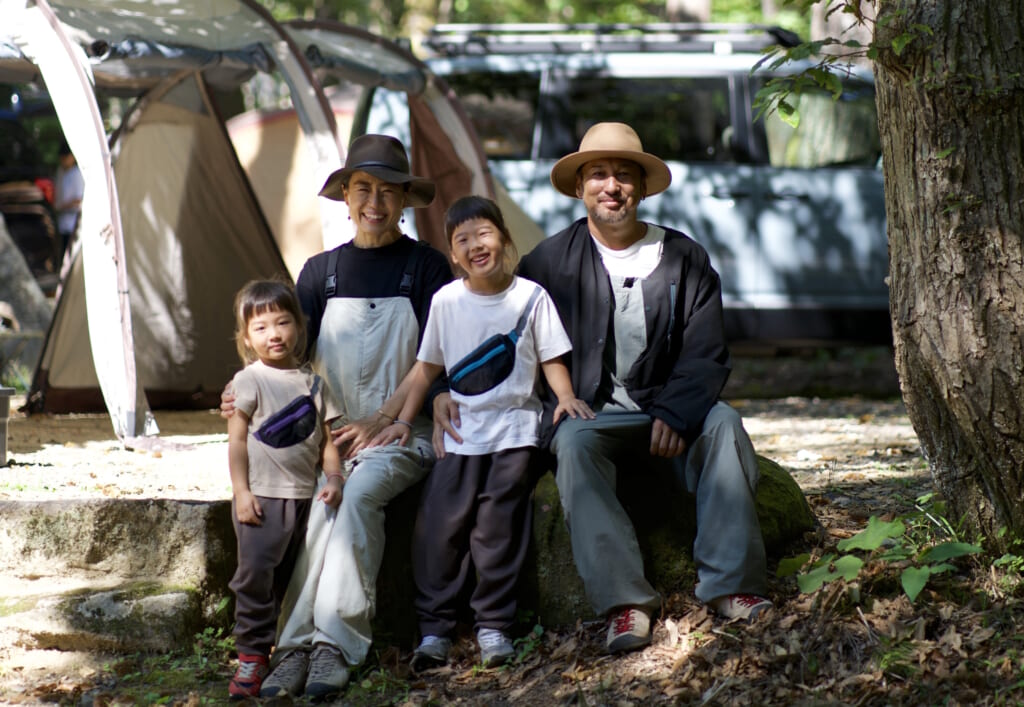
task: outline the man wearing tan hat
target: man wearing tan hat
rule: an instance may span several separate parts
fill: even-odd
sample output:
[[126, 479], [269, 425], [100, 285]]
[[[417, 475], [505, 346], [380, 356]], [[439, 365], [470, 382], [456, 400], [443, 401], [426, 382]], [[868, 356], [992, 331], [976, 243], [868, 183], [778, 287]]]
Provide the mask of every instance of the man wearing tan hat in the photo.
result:
[[561, 159], [552, 169], [551, 181], [562, 194], [583, 200], [589, 215], [539, 245], [520, 262], [520, 274], [543, 285], [553, 298], [572, 341], [571, 367], [573, 390], [598, 412], [596, 420], [564, 419], [552, 432], [550, 422], [555, 400], [546, 390], [545, 422], [557, 464], [556, 479], [570, 532], [575, 563], [595, 611], [608, 617], [607, 647], [610, 652], [633, 650], [650, 643], [650, 616], [660, 608], [661, 598], [646, 579], [635, 531], [615, 492], [617, 473], [646, 474], [649, 481], [675, 493], [682, 484], [697, 497], [697, 532], [693, 553], [698, 572], [697, 597], [726, 618], [750, 618], [767, 608], [765, 552], [754, 505], [758, 468], [754, 450], [738, 414], [718, 398], [730, 372], [730, 357], [724, 338], [720, 281], [703, 248], [681, 232], [637, 220], [639, 202], [668, 188], [672, 173], [661, 159], [644, 151], [635, 130], [622, 123], [598, 123], [586, 131], [578, 151]]

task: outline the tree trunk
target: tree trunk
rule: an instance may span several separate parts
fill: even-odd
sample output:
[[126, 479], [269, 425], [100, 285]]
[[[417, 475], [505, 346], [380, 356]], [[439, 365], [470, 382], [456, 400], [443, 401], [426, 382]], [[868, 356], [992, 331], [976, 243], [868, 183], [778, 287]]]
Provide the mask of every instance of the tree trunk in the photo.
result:
[[[998, 0], [880, 0], [875, 41], [881, 50], [876, 67], [878, 118], [882, 137], [890, 259], [890, 292], [896, 363], [907, 408], [938, 488], [948, 503], [947, 519], [955, 525], [962, 520], [969, 540], [977, 531], [999, 548], [999, 530], [1005, 527], [1020, 539], [1024, 536], [1024, 272], [1022, 253], [1024, 222], [1024, 3]], [[915, 37], [897, 56], [892, 46], [909, 35]]]

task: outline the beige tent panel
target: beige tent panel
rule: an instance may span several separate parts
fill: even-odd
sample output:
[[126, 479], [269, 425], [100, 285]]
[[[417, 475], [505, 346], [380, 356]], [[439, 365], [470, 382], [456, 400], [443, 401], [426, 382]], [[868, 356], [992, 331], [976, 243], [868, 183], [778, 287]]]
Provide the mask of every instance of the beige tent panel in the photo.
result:
[[[140, 114], [125, 122], [131, 129], [118, 135], [114, 148], [114, 169], [119, 189], [138, 376], [153, 407], [214, 407], [225, 384], [240, 366], [233, 342], [234, 319], [231, 305], [236, 291], [249, 279], [288, 275], [268, 227], [219, 119], [213, 114], [198, 74], [190, 74], [156, 99], [144, 99]], [[61, 299], [42, 364], [50, 387], [45, 394], [44, 408], [53, 411], [67, 407], [82, 409], [95, 393], [95, 408], [103, 409], [87, 341], [81, 268], [76, 265]]]

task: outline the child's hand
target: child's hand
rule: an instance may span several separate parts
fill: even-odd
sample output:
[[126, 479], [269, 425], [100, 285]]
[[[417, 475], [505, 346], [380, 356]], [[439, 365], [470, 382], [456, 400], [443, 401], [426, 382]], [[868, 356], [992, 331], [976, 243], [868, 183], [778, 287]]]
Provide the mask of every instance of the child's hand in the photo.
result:
[[246, 491], [236, 495], [235, 502], [236, 515], [239, 522], [243, 524], [258, 526], [262, 525], [261, 519], [263, 514], [262, 509], [256, 497], [250, 492]]
[[343, 482], [341, 476], [336, 474], [331, 474], [326, 483], [317, 495], [316, 500], [323, 500], [330, 508], [335, 508], [340, 504], [343, 493]]
[[581, 417], [585, 419], [593, 419], [597, 416], [583, 400], [573, 397], [560, 400], [554, 412], [553, 422], [557, 423], [561, 416], [565, 414], [573, 418]]
[[406, 445], [411, 437], [411, 428], [404, 424], [395, 422], [389, 425], [373, 438], [369, 446], [383, 446], [398, 441], [400, 445]]

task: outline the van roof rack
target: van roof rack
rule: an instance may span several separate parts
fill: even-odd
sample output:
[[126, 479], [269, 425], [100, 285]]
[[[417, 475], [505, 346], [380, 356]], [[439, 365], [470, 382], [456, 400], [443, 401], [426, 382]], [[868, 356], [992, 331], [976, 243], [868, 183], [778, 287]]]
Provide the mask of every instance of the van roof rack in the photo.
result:
[[760, 51], [774, 45], [792, 47], [800, 43], [799, 35], [779, 27], [753, 24], [697, 23], [597, 24], [520, 23], [516, 24], [440, 24], [431, 28], [423, 44], [441, 56], [501, 54], [546, 53], [678, 51], [715, 51], [721, 53]]

